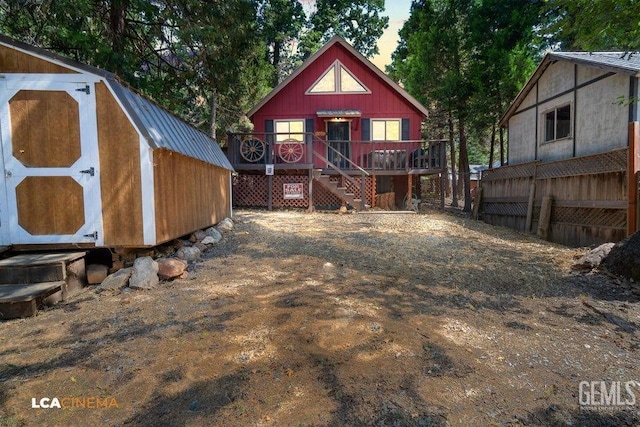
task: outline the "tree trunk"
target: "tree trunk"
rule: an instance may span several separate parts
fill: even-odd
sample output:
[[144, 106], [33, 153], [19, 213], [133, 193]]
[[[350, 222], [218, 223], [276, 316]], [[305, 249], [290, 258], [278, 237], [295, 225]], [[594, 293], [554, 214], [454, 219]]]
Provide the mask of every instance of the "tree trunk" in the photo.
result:
[[117, 74], [122, 71], [121, 60], [118, 60], [124, 52], [126, 44], [125, 35], [125, 30], [126, 24], [125, 17], [129, 1], [127, 0], [112, 0], [109, 12], [109, 31], [111, 39], [112, 56], [110, 61], [110, 70]]
[[460, 157], [460, 174], [463, 178], [464, 190], [464, 203], [463, 212], [471, 212], [471, 206], [472, 206], [470, 182], [469, 164], [465, 125], [464, 119], [460, 115], [458, 119], [459, 134], [460, 142], [459, 141]]
[[280, 63], [281, 43], [278, 41], [274, 41], [273, 64], [272, 63], [275, 73], [273, 84], [274, 87], [280, 83], [280, 72], [281, 74]]
[[217, 110], [217, 104], [218, 100], [217, 89], [213, 88], [211, 96], [211, 115], [210, 134], [213, 139], [216, 139], [216, 132]]
[[458, 207], [458, 192], [456, 174], [456, 156], [455, 152], [454, 131], [454, 127], [451, 110], [448, 113], [449, 140], [450, 149], [451, 167], [451, 174], [452, 182], [451, 186], [452, 190], [452, 198], [451, 207]]

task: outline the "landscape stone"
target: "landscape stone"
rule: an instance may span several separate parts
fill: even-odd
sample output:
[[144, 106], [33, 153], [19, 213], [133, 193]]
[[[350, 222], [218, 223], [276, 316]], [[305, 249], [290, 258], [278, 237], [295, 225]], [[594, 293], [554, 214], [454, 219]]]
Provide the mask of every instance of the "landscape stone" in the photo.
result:
[[207, 233], [206, 232], [202, 230], [197, 230], [199, 231], [194, 232], [194, 235], [198, 241], [200, 241], [207, 237]]
[[105, 280], [108, 275], [108, 267], [104, 265], [100, 264], [89, 264], [86, 268], [86, 272], [87, 280], [88, 284], [100, 284], [104, 280]]
[[214, 227], [210, 227], [205, 231], [208, 236], [213, 238], [214, 239], [214, 243], [218, 243], [222, 238], [222, 234]]
[[129, 280], [129, 287], [133, 289], [153, 289], [159, 284], [158, 271], [158, 263], [150, 257], [142, 257], [136, 259], [133, 266], [133, 271]]
[[200, 258], [201, 252], [197, 247], [182, 247], [176, 251], [176, 257], [188, 262], [192, 262], [196, 261]]
[[233, 221], [229, 218], [226, 218], [219, 223], [218, 223], [216, 227], [221, 233], [225, 233], [231, 231], [234, 227]]
[[196, 248], [203, 252], [207, 250], [207, 246], [201, 242], [198, 242], [194, 243], [194, 248]]
[[216, 240], [214, 237], [210, 236], [206, 236], [201, 242], [202, 244], [207, 245], [211, 245], [215, 244], [220, 240]]
[[605, 243], [589, 251], [583, 256], [574, 263], [573, 268], [583, 268], [592, 269], [598, 267], [606, 256], [608, 255], [615, 244], [613, 243]]
[[187, 263], [182, 260], [174, 258], [164, 258], [157, 260], [158, 266], [158, 275], [159, 279], [164, 280], [169, 280], [183, 275], [187, 267]]
[[133, 268], [123, 268], [106, 277], [98, 287], [96, 288], [96, 292], [112, 291], [119, 291], [127, 287], [130, 277], [133, 271]]

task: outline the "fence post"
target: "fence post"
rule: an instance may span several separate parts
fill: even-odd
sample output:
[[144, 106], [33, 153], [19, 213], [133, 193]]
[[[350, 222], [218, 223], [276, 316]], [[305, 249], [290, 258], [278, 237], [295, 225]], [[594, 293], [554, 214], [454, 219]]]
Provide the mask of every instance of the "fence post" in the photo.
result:
[[360, 191], [361, 207], [361, 211], [365, 211], [366, 199], [366, 194], [365, 190], [366, 188], [365, 179], [365, 175], [362, 171], [361, 174], [361, 180]]
[[551, 212], [552, 204], [553, 200], [551, 196], [545, 196], [543, 199], [542, 204], [539, 222], [537, 236], [547, 241], [551, 218]]
[[637, 219], [638, 207], [638, 186], [637, 173], [640, 168], [639, 166], [640, 122], [633, 122], [629, 124], [629, 149], [628, 156], [627, 179], [627, 197], [628, 201], [627, 214], [627, 236], [629, 236], [637, 231], [638, 227]]

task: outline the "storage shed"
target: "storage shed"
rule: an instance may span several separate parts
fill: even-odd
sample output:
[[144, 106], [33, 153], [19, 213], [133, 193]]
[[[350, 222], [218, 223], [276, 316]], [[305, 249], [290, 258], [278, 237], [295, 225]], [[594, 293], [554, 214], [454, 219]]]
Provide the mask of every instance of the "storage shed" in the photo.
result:
[[74, 247], [147, 247], [154, 246], [216, 223], [231, 214], [231, 179], [232, 167], [215, 140], [172, 115], [125, 85], [113, 74], [0, 35], [0, 131], [1, 145], [0, 168], [3, 172], [0, 186], [0, 246], [57, 248]]

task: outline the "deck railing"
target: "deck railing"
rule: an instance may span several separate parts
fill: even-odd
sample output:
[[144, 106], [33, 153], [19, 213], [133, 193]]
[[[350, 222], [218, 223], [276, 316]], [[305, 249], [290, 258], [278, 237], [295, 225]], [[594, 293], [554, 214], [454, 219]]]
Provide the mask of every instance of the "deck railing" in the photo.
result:
[[310, 132], [303, 135], [304, 141], [298, 141], [286, 134], [268, 133], [229, 133], [227, 143], [227, 156], [235, 169], [260, 169], [270, 163], [276, 167], [294, 169], [338, 169], [348, 171], [352, 175], [360, 175], [362, 170], [372, 173], [380, 171], [395, 172], [418, 170], [439, 172], [443, 167], [445, 142], [441, 140], [432, 141], [424, 140], [396, 141], [327, 141]]

